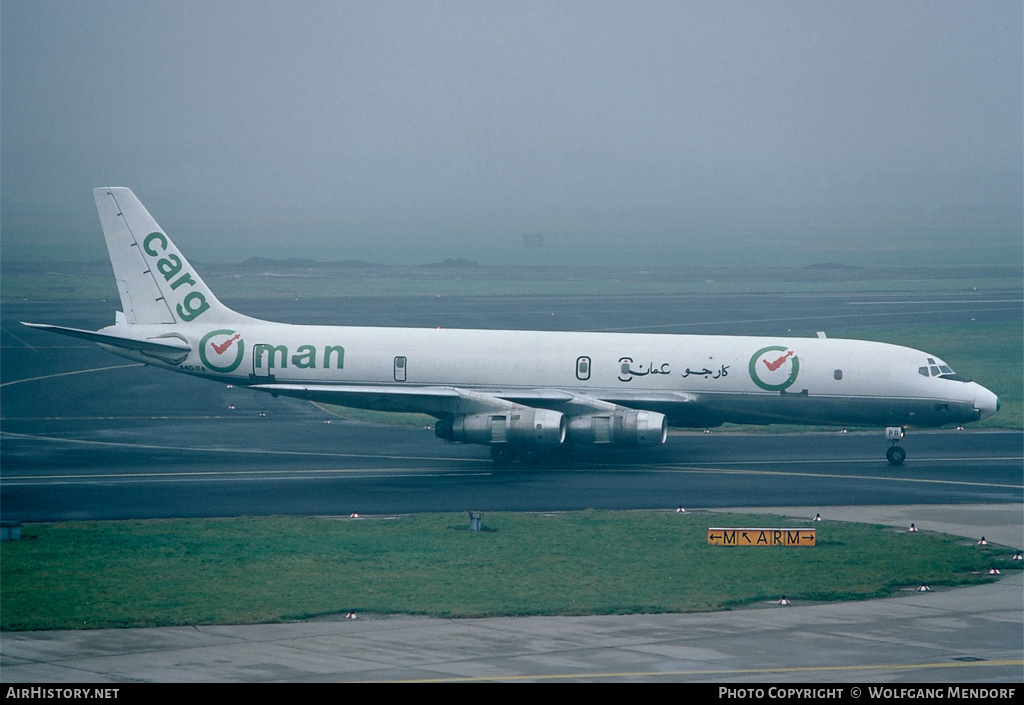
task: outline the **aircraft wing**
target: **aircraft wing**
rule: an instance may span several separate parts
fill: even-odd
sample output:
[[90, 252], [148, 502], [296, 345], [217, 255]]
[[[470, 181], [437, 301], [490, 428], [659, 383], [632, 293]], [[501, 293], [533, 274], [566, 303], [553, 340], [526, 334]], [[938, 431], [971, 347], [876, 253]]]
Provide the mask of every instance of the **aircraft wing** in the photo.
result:
[[252, 385], [252, 389], [324, 403], [390, 412], [426, 413], [441, 418], [448, 415], [484, 413], [510, 409], [515, 405], [511, 402], [489, 394], [451, 387], [402, 387], [383, 385], [324, 385], [282, 384], [272, 383]]
[[662, 407], [678, 405], [682, 403], [695, 403], [698, 399], [696, 395], [678, 392], [656, 392], [648, 391], [638, 392], [618, 391], [598, 392], [594, 394], [581, 394], [555, 389], [532, 389], [528, 390], [513, 390], [492, 392], [498, 397], [522, 405], [556, 409], [570, 416], [611, 411], [620, 407], [637, 409], [658, 410]]
[[454, 387], [414, 387], [383, 385], [362, 385], [282, 384], [255, 384], [251, 388], [272, 393], [325, 403], [384, 411], [424, 413], [439, 417], [461, 414], [487, 413], [507, 410], [517, 405], [558, 410], [570, 416], [612, 411], [622, 406], [637, 409], [649, 409], [697, 402], [696, 396], [690, 394], [646, 392], [635, 393], [621, 392], [605, 397], [578, 394], [558, 389], [526, 389], [477, 391]]

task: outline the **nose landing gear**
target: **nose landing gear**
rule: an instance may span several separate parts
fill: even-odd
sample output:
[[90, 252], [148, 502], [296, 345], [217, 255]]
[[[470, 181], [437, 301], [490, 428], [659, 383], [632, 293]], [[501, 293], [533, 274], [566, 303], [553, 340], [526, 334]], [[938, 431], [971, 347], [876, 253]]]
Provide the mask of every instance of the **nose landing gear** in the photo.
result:
[[906, 457], [906, 450], [897, 444], [905, 436], [903, 427], [899, 426], [886, 427], [886, 438], [890, 441], [891, 445], [886, 452], [886, 457], [889, 463], [893, 465], [899, 465], [903, 463]]

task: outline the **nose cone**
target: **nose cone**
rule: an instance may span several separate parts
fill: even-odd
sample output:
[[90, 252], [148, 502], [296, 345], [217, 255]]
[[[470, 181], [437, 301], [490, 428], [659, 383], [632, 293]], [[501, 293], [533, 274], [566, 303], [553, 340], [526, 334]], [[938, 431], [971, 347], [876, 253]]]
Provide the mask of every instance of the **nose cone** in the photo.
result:
[[997, 395], [986, 388], [978, 385], [975, 395], [974, 405], [979, 419], [983, 419], [993, 415], [999, 410], [999, 401]]

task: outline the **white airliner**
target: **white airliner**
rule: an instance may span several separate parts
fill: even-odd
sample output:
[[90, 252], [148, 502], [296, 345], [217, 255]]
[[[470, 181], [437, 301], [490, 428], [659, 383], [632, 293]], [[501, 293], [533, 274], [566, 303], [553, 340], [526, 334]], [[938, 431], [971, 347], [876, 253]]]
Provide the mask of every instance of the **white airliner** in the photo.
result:
[[648, 448], [665, 443], [668, 425], [702, 428], [729, 422], [745, 424], [785, 423], [886, 426], [889, 462], [899, 465], [907, 455], [899, 443], [905, 426], [932, 427], [976, 421], [994, 414], [1000, 405], [995, 393], [957, 374], [935, 355], [895, 345], [847, 339], [721, 336], [315, 326], [268, 322], [240, 314], [221, 304], [130, 189], [107, 187], [93, 190], [124, 311], [115, 312], [115, 324], [95, 332], [45, 324], [26, 325], [89, 340], [118, 355], [162, 368], [275, 394], [368, 409], [425, 413], [436, 417], [435, 435], [451, 441], [489, 445], [494, 460], [529, 459], [566, 444]]

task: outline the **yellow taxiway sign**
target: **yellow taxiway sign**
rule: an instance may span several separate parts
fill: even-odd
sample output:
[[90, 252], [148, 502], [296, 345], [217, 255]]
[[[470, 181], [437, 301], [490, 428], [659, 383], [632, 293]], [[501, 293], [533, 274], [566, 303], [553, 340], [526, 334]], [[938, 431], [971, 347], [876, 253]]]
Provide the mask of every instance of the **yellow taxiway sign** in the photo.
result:
[[708, 543], [713, 545], [736, 546], [814, 546], [816, 539], [815, 528], [739, 528], [709, 527], [707, 535]]

